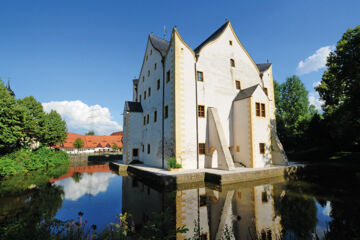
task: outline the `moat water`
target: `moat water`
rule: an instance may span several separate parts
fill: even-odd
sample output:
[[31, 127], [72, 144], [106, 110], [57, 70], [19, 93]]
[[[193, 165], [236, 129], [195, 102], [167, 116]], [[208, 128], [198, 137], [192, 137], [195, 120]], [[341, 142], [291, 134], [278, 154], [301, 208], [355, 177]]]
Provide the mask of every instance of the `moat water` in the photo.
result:
[[96, 232], [100, 232], [112, 222], [116, 222], [120, 213], [125, 212], [130, 214], [136, 231], [140, 231], [151, 221], [165, 221], [166, 231], [184, 226], [189, 230], [185, 233], [176, 235], [178, 239], [330, 239], [360, 239], [360, 230], [359, 171], [349, 168], [340, 170], [337, 166], [330, 167], [324, 172], [324, 166], [310, 166], [302, 173], [289, 179], [277, 178], [226, 186], [220, 186], [204, 184], [183, 187], [173, 191], [165, 191], [150, 183], [142, 182], [134, 177], [116, 175], [105, 162], [91, 165], [72, 167], [64, 166], [44, 171], [36, 171], [7, 178], [0, 181], [0, 239], [37, 239], [35, 230], [44, 222], [52, 219], [67, 220], [73, 219], [77, 221], [79, 212], [83, 213], [82, 221], [86, 221], [88, 226], [96, 224]]

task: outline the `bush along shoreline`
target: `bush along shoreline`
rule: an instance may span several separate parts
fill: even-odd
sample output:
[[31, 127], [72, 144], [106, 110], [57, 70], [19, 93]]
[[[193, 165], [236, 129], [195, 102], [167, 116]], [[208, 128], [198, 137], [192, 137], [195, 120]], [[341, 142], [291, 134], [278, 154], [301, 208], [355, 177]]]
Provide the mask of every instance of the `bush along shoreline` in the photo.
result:
[[0, 156], [0, 178], [7, 176], [14, 175], [18, 173], [31, 171], [45, 167], [51, 167], [59, 165], [68, 164], [69, 162], [69, 157], [67, 153], [62, 151], [57, 150], [53, 150], [48, 147], [41, 147], [35, 150], [30, 151], [23, 149], [17, 150], [17, 151]]

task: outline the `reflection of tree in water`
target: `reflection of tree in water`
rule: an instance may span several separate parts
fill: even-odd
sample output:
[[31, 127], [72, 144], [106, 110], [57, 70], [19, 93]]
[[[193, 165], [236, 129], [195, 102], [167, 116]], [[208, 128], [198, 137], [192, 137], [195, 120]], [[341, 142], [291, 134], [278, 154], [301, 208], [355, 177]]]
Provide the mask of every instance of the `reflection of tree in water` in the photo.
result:
[[73, 176], [72, 175], [72, 179], [77, 183], [81, 181], [80, 180], [82, 179], [82, 173], [76, 172], [75, 172]]
[[360, 203], [357, 198], [360, 194], [358, 171], [359, 171], [358, 163], [354, 164], [350, 162], [345, 162], [340, 165], [324, 164], [318, 166], [306, 167], [304, 174], [304, 180], [309, 183], [312, 183], [306, 190], [308, 194], [315, 196], [318, 202], [324, 207], [326, 204], [326, 200], [330, 200], [331, 209], [330, 216], [334, 219], [329, 223], [328, 230], [325, 235], [325, 239], [360, 239], [360, 220], [358, 214], [360, 211]]
[[62, 187], [48, 183], [42, 186], [36, 188], [28, 192], [12, 201], [11, 211], [2, 217], [0, 225], [0, 239], [40, 239], [39, 232], [35, 231], [38, 224], [44, 221], [48, 221], [55, 216], [57, 211], [62, 205], [62, 198], [64, 193]]
[[301, 186], [301, 182], [290, 182], [285, 185], [283, 189], [279, 189], [279, 186], [275, 186], [276, 190], [274, 196], [276, 213], [281, 216], [281, 224], [283, 228], [282, 232], [283, 236], [287, 236], [293, 239], [311, 239], [311, 234], [314, 233], [317, 222], [317, 209], [315, 203], [315, 201], [313, 197], [305, 194]]
[[64, 193], [62, 187], [50, 184], [48, 178], [61, 176], [67, 172], [68, 165], [55, 167], [45, 170], [33, 171], [26, 174], [19, 174], [0, 181], [0, 239], [48, 239], [48, 236], [42, 236], [42, 234], [37, 228], [40, 223], [51, 220], [56, 215], [57, 211], [62, 205], [62, 200]]

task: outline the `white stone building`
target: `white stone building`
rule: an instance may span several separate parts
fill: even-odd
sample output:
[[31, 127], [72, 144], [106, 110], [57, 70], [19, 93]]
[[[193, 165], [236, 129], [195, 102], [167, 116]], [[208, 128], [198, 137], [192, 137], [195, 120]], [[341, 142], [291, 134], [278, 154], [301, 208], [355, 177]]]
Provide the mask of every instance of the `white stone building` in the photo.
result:
[[287, 159], [276, 133], [275, 124], [275, 110], [272, 67], [271, 63], [255, 64], [235, 34], [230, 22], [227, 22], [196, 48], [192, 49], [184, 42], [176, 28], [173, 29], [170, 42], [149, 34], [139, 78], [133, 80], [133, 100], [125, 102], [123, 127], [124, 131], [124, 159], [127, 164], [137, 159], [148, 165], [167, 169], [167, 159], [174, 156], [184, 169], [215, 168], [231, 170], [237, 167], [247, 167], [256, 168], [279, 164], [287, 164]]

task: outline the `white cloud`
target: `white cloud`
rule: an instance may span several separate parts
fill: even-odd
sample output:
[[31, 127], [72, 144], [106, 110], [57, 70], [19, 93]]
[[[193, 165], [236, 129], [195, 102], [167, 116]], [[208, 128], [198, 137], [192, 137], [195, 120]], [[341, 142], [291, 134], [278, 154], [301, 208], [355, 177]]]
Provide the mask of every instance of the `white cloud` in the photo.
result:
[[318, 93], [316, 92], [311, 92], [309, 95], [308, 100], [309, 98], [309, 103], [315, 106], [315, 107], [318, 111], [322, 111], [322, 108], [321, 107], [324, 103], [324, 101], [320, 99], [320, 97]]
[[332, 50], [334, 50], [334, 46], [329, 45], [329, 46], [322, 47], [315, 52], [314, 54], [299, 62], [296, 70], [298, 74], [303, 75], [301, 74], [306, 74], [312, 72], [317, 71], [322, 68], [324, 68], [326, 64], [327, 58]]
[[89, 195], [95, 196], [100, 193], [106, 191], [109, 185], [110, 179], [117, 175], [106, 173], [93, 173], [92, 175], [84, 173], [82, 176], [81, 180], [77, 183], [71, 178], [64, 179], [55, 183], [56, 185], [63, 186], [64, 192], [64, 199], [75, 201], [80, 198], [86, 194], [91, 194]]
[[79, 100], [74, 101], [53, 101], [46, 103], [42, 103], [45, 112], [49, 112], [52, 110], [56, 110], [63, 118], [66, 121], [69, 131], [75, 131], [79, 133], [84, 133], [90, 130], [94, 130], [96, 134], [104, 134], [106, 135], [112, 133], [112, 132], [121, 130], [123, 128], [116, 122], [111, 120], [111, 116], [110, 112], [108, 108], [97, 105], [90, 106], [86, 104]]
[[320, 85], [321, 81], [316, 81], [318, 82], [313, 82], [312, 86], [315, 88], [316, 87]]

